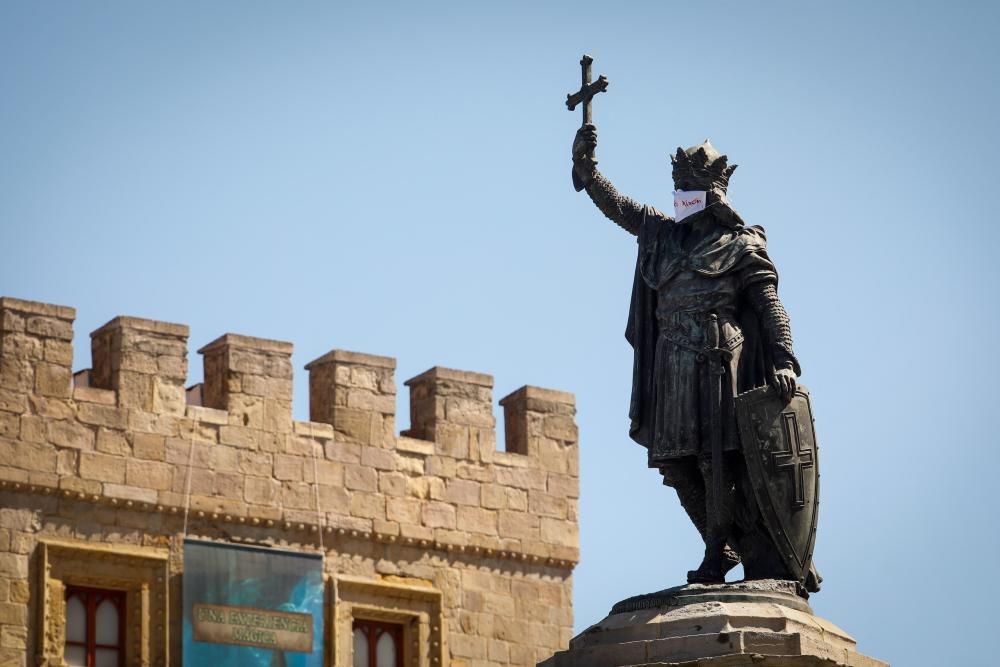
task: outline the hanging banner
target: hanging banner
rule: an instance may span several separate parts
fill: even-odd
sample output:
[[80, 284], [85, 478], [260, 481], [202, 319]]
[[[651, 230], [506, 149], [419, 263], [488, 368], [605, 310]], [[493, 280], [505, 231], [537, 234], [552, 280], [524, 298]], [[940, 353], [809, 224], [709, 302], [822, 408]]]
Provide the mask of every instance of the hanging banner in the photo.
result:
[[183, 603], [183, 663], [185, 667], [210, 665], [214, 667], [323, 667], [324, 592], [321, 555], [187, 539], [184, 544]]

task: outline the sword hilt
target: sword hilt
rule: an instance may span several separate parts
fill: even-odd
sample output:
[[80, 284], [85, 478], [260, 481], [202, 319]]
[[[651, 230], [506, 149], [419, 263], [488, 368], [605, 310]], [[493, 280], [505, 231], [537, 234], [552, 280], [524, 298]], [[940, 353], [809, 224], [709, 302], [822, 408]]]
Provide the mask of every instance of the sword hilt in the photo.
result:
[[705, 357], [714, 362], [712, 365], [712, 371], [717, 374], [722, 374], [724, 370], [723, 364], [732, 358], [732, 351], [720, 347], [721, 341], [721, 334], [718, 316], [714, 313], [710, 313], [706, 318], [706, 348], [704, 352]]

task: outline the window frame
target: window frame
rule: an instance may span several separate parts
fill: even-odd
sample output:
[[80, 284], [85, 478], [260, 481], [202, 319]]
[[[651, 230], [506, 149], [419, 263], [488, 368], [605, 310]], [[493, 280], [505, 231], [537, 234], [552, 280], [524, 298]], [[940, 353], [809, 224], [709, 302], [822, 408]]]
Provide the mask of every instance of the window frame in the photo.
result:
[[[113, 649], [117, 651], [119, 667], [124, 667], [127, 643], [126, 638], [127, 591], [69, 584], [65, 586], [64, 602], [67, 606], [70, 599], [75, 596], [83, 603], [85, 611], [85, 638], [83, 642], [65, 639], [64, 646], [84, 647], [86, 667], [95, 667], [97, 649]], [[116, 645], [98, 644], [96, 640], [97, 610], [105, 601], [111, 601], [117, 609], [118, 631]]]
[[397, 624], [403, 627], [403, 641], [402, 664], [406, 667], [440, 667], [448, 664], [446, 627], [442, 592], [432, 585], [392, 582], [340, 574], [334, 578], [333, 594], [334, 613], [330, 615], [330, 631], [333, 665], [353, 665], [353, 622], [356, 618]]
[[403, 640], [405, 627], [401, 624], [382, 621], [372, 620], [364, 618], [354, 618], [352, 625], [352, 637], [355, 630], [361, 629], [368, 642], [368, 667], [377, 667], [377, 644], [383, 635], [388, 633], [392, 639], [395, 650], [395, 664], [391, 667], [404, 667], [404, 645]]
[[169, 566], [170, 552], [168, 548], [120, 544], [107, 544], [48, 537], [39, 538], [36, 554], [39, 579], [31, 594], [39, 603], [37, 609], [37, 664], [64, 666], [65, 630], [65, 588], [71, 585], [124, 591], [126, 598], [125, 622], [128, 630], [122, 665], [171, 665], [169, 609], [175, 605], [169, 590], [171, 575]]

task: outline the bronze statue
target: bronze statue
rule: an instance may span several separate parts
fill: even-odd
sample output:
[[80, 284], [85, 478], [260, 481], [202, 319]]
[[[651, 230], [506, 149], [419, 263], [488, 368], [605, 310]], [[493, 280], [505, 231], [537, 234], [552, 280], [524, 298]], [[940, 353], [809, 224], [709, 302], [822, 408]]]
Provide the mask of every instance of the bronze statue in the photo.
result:
[[701, 565], [687, 574], [689, 583], [721, 583], [727, 572], [742, 561], [746, 578], [797, 580], [805, 590], [817, 591], [821, 580], [812, 565], [818, 501], [818, 456], [807, 390], [796, 382], [801, 369], [793, 350], [789, 319], [777, 293], [778, 273], [767, 252], [764, 228], [746, 225], [727, 199], [728, 183], [736, 168], [707, 141], [672, 155], [675, 213], [674, 217], [622, 195], [596, 167], [597, 132], [591, 121], [591, 99], [608, 88], [605, 76], [591, 84], [589, 56], [584, 56], [582, 89], [566, 99], [571, 110], [582, 101], [584, 121], [573, 143], [573, 181], [577, 191], [584, 189], [603, 214], [638, 239], [638, 253], [626, 337], [634, 350], [630, 436], [648, 450], [648, 466], [659, 469], [665, 485], [675, 488], [682, 505], [706, 543]]

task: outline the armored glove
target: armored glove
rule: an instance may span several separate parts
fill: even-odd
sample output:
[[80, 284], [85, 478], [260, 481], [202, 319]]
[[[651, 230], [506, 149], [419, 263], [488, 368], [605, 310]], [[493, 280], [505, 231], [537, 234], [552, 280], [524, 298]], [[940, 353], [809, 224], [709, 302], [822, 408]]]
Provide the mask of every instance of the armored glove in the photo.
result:
[[580, 128], [576, 134], [573, 144], [572, 152], [573, 160], [573, 168], [572, 172], [573, 182], [576, 191], [581, 191], [592, 182], [596, 168], [597, 162], [595, 155], [597, 141], [596, 126], [588, 123]]

